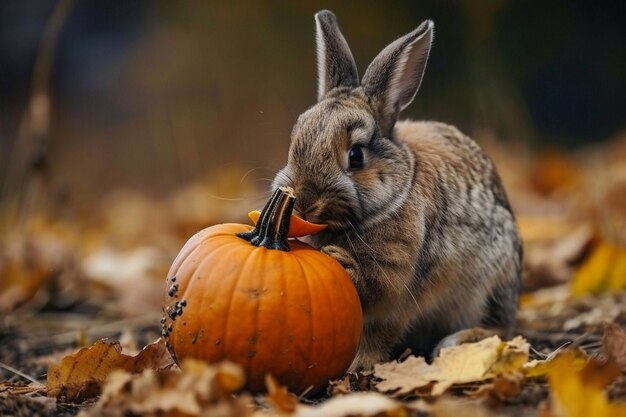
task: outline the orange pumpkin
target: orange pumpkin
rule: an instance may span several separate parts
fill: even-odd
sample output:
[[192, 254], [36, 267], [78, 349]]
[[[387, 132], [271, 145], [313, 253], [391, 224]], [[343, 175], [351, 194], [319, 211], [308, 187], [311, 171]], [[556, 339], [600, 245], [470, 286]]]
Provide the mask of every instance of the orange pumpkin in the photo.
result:
[[[211, 363], [226, 360], [241, 364], [247, 375], [247, 388], [254, 392], [264, 391], [264, 376], [269, 373], [295, 393], [314, 393], [325, 387], [329, 379], [336, 379], [344, 374], [356, 354], [362, 331], [362, 312], [357, 292], [344, 268], [334, 259], [297, 240], [288, 240], [288, 232], [295, 198], [289, 188], [276, 191], [262, 212], [255, 227], [239, 224], [225, 224], [209, 227], [194, 235], [185, 245], [175, 260], [168, 274], [162, 328], [171, 353], [178, 362], [188, 357], [205, 360]], [[297, 231], [311, 231], [301, 218]]]

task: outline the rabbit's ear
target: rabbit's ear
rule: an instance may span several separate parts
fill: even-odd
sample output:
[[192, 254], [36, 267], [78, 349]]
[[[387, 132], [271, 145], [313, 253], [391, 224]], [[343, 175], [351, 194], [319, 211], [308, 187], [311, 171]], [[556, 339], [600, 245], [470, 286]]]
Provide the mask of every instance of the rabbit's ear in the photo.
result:
[[363, 77], [362, 84], [365, 93], [371, 98], [379, 113], [379, 123], [384, 133], [389, 136], [397, 119], [399, 112], [411, 103], [417, 92], [421, 83], [429, 54], [433, 38], [434, 24], [431, 20], [426, 20], [416, 29], [410, 33], [398, 39], [389, 45], [375, 58], [366, 71]]
[[317, 64], [318, 72], [318, 101], [322, 99], [328, 91], [340, 86], [353, 88], [359, 85], [357, 69], [351, 52], [347, 43], [338, 26], [337, 20], [334, 14], [327, 10], [319, 11], [315, 16], [316, 27]]

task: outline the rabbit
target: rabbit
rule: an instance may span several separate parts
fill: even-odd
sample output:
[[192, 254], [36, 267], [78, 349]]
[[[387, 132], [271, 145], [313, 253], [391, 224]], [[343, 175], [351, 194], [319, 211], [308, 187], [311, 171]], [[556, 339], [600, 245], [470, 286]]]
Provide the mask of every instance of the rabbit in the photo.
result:
[[374, 364], [390, 360], [410, 347], [412, 353], [428, 356], [438, 347], [475, 340], [492, 333], [505, 334], [514, 326], [520, 288], [522, 246], [514, 215], [495, 165], [477, 143], [452, 126], [443, 123], [426, 121], [398, 121], [398, 114], [412, 102], [421, 83], [433, 40], [434, 23], [427, 19], [413, 31], [389, 44], [371, 63], [360, 81], [352, 54], [332, 12], [325, 10], [315, 14], [318, 82], [317, 103], [300, 115], [292, 130], [287, 164], [275, 176], [271, 188], [292, 187], [296, 196], [296, 210], [305, 220], [328, 224], [325, 231], [307, 238], [307, 243], [338, 260], [350, 274], [361, 300], [364, 317], [363, 337], [351, 370], [371, 369]]

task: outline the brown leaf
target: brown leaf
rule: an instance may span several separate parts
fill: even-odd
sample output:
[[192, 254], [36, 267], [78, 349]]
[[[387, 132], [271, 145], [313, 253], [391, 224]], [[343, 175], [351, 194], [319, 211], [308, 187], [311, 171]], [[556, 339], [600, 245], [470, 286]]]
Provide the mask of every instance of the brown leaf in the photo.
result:
[[524, 380], [523, 374], [519, 372], [512, 373], [509, 373], [496, 375], [491, 382], [482, 385], [473, 391], [467, 392], [468, 396], [483, 397], [486, 404], [492, 407], [500, 406], [504, 400], [514, 398], [520, 394], [522, 384]]
[[351, 379], [351, 374], [346, 374], [344, 377], [338, 380], [333, 380], [329, 382], [329, 386], [327, 390], [328, 395], [332, 397], [335, 396], [348, 394], [352, 392]]
[[292, 414], [296, 409], [298, 402], [295, 396], [289, 393], [286, 387], [279, 385], [275, 378], [268, 374], [267, 373], [265, 380], [265, 384], [268, 392], [267, 399], [271, 406], [277, 411], [283, 414]]
[[243, 386], [244, 380], [243, 370], [238, 366], [227, 362], [213, 365], [187, 358], [181, 365], [181, 372], [145, 370], [139, 374], [132, 374], [123, 370], [117, 370], [111, 373], [102, 390], [102, 395], [93, 408], [81, 413], [81, 417], [142, 415], [147, 416], [173, 417], [186, 416], [246, 416], [251, 414], [251, 399], [245, 395], [233, 396], [234, 392]]
[[614, 323], [610, 323], [605, 326], [604, 333], [602, 340], [603, 350], [608, 357], [616, 362], [622, 372], [626, 372], [626, 330]]
[[307, 406], [303, 405], [299, 406], [295, 415], [297, 417], [315, 417], [319, 416], [330, 417], [363, 416], [404, 416], [408, 414], [406, 406], [400, 402], [391, 399], [384, 395], [374, 392], [358, 392], [348, 395], [335, 397], [317, 406]]
[[15, 383], [10, 381], [2, 381], [0, 384], [0, 398], [8, 396], [19, 395], [27, 395], [37, 393], [45, 393], [46, 389], [45, 385], [32, 383], [27, 384], [20, 382]]
[[122, 349], [119, 343], [105, 340], [100, 340], [90, 347], [81, 349], [74, 354], [64, 357], [60, 362], [49, 367], [47, 381], [48, 396], [63, 397], [70, 402], [78, 402], [99, 395], [102, 382], [116, 369], [122, 369], [131, 373], [138, 373], [146, 369], [167, 369], [174, 364], [162, 338], [157, 341], [147, 346], [135, 356], [129, 356], [121, 353]]

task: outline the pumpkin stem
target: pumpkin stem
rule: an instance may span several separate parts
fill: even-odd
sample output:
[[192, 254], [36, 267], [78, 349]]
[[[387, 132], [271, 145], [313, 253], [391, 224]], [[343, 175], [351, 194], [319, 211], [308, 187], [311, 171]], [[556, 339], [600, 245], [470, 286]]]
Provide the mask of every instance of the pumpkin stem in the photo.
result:
[[263, 209], [256, 225], [251, 231], [237, 234], [237, 236], [247, 241], [256, 246], [263, 246], [270, 249], [276, 249], [286, 251], [290, 250], [287, 238], [288, 234], [291, 217], [295, 203], [295, 197], [291, 188], [287, 187], [279, 187], [273, 194], [268, 202]]

